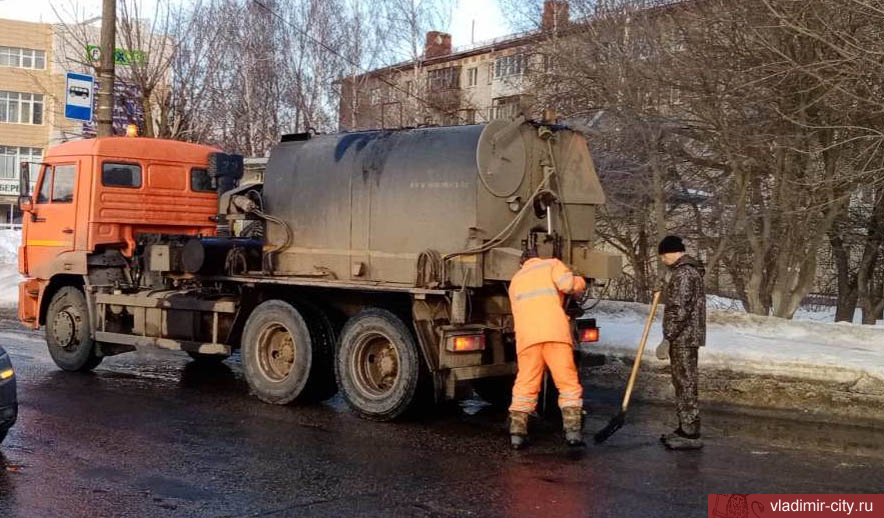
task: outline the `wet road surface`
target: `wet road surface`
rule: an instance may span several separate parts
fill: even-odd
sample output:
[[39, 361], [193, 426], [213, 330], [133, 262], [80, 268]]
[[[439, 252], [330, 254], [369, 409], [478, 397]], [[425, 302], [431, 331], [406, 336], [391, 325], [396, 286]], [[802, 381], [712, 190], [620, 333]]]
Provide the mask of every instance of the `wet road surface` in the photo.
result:
[[[537, 439], [527, 451], [510, 452], [501, 410], [451, 405], [427, 416], [394, 423], [371, 423], [353, 416], [338, 397], [320, 405], [279, 407], [263, 404], [250, 396], [234, 359], [214, 368], [196, 367], [183, 353], [139, 352], [107, 359], [92, 375], [62, 373], [52, 364], [41, 337], [0, 324], [0, 339], [11, 355], [19, 376], [20, 420], [0, 449], [0, 517], [306, 516], [601, 516], [673, 517], [704, 516], [708, 493], [843, 493], [884, 492], [884, 456], [881, 430], [797, 422], [773, 416], [751, 417], [707, 410], [704, 417], [706, 448], [698, 452], [668, 452], [658, 444], [657, 435], [672, 428], [670, 408], [638, 404], [631, 409], [629, 423], [607, 443], [576, 453], [563, 447], [555, 423], [536, 425]], [[616, 395], [589, 390], [587, 430], [601, 429], [616, 409]]]

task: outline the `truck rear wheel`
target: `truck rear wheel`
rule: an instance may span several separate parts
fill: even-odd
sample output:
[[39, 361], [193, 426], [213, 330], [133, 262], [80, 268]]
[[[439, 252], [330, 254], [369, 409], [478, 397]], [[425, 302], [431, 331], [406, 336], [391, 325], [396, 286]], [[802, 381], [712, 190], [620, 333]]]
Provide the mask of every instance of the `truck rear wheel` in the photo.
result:
[[96, 355], [94, 340], [90, 337], [88, 305], [84, 294], [78, 287], [66, 286], [59, 289], [53, 296], [47, 310], [45, 330], [45, 337], [50, 355], [57, 366], [66, 371], [90, 371], [100, 364], [103, 358]]
[[420, 368], [418, 351], [413, 334], [401, 320], [389, 311], [378, 309], [367, 309], [349, 319], [342, 332], [335, 361], [335, 370], [339, 388], [348, 404], [364, 418], [381, 421], [394, 419], [406, 411], [414, 399], [417, 391]]
[[242, 361], [245, 378], [254, 394], [262, 401], [273, 404], [289, 404], [300, 396], [310, 381], [313, 358], [313, 343], [308, 326], [300, 312], [290, 304], [281, 300], [269, 300], [259, 305], [253, 310], [244, 327], [242, 339]]

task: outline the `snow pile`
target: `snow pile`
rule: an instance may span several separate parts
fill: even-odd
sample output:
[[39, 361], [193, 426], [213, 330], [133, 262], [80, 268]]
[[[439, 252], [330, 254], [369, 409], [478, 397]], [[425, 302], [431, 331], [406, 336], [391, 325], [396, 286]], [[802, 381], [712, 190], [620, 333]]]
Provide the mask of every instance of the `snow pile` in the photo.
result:
[[[864, 375], [884, 380], [884, 330], [880, 327], [788, 320], [771, 317], [762, 317], [719, 308], [714, 304], [709, 304], [707, 320], [707, 345], [700, 353], [700, 365], [726, 370], [756, 374], [783, 376], [814, 380], [852, 383]], [[600, 343], [589, 348], [616, 355], [633, 355], [637, 348], [649, 307], [641, 304], [603, 301], [587, 315], [596, 318], [601, 329]], [[652, 362], [658, 362], [654, 356], [654, 349], [662, 339], [661, 319], [662, 306], [650, 333], [646, 357]]]
[[18, 272], [18, 247], [21, 242], [21, 234], [20, 230], [3, 229], [0, 232], [0, 306], [13, 306], [17, 304], [18, 296], [18, 284], [21, 280], [21, 276]]
[[[834, 306], [810, 307], [803, 306], [798, 308], [793, 317], [794, 320], [802, 321], [827, 322], [834, 322], [836, 309]], [[727, 312], [732, 312], [745, 314], [745, 310], [740, 300], [714, 295], [707, 295], [707, 308]], [[862, 317], [861, 310], [857, 308], [854, 314], [853, 324], [862, 324]], [[879, 321], [878, 325], [884, 327], [884, 321]]]

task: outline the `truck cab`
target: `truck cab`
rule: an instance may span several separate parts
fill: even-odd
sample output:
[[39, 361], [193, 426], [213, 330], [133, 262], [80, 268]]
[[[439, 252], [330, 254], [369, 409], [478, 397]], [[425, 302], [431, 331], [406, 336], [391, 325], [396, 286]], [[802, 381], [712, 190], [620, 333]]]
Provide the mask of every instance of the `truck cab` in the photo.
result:
[[[65, 143], [50, 149], [40, 166], [34, 192], [21, 197], [21, 207], [24, 213], [21, 245], [19, 249], [19, 271], [26, 278], [19, 285], [19, 318], [34, 329], [45, 323], [46, 310], [54, 295], [65, 286], [81, 287], [90, 282], [90, 264], [126, 261], [133, 258], [138, 234], [213, 235], [216, 227], [213, 219], [217, 211], [217, 195], [208, 176], [209, 156], [218, 150], [208, 146], [154, 139], [111, 137]], [[102, 278], [93, 276], [93, 282], [114, 282], [113, 278]], [[27, 175], [23, 173], [22, 186], [28, 186]]]

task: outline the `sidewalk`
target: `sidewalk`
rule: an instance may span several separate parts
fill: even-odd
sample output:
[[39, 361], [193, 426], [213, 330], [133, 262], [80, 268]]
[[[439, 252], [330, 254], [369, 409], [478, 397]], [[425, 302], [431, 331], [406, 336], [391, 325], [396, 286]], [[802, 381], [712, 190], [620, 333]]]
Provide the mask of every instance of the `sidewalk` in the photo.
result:
[[[718, 404], [793, 411], [825, 419], [844, 417], [866, 421], [884, 421], [884, 327], [820, 322], [826, 315], [802, 312], [801, 317], [809, 320], [788, 320], [750, 315], [738, 311], [715, 309], [717, 301], [712, 299], [707, 318], [707, 346], [700, 350], [701, 400]], [[602, 367], [590, 368], [582, 374], [590, 385], [623, 387], [636, 352], [649, 307], [641, 304], [604, 301], [586, 315], [596, 318], [601, 329], [601, 341], [597, 344], [585, 347], [586, 351], [606, 355], [607, 363]], [[636, 398], [673, 401], [668, 362], [656, 360], [654, 350], [662, 338], [662, 307], [650, 334], [636, 388]]]

